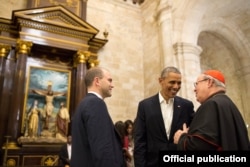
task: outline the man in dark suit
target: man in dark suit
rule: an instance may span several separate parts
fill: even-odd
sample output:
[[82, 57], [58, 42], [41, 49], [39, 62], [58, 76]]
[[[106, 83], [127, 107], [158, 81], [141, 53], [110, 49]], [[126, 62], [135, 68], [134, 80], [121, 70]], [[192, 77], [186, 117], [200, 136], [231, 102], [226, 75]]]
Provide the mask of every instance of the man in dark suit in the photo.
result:
[[161, 90], [155, 95], [146, 99], [142, 100], [139, 104], [134, 126], [134, 140], [135, 144], [134, 153], [134, 157], [135, 167], [155, 167], [159, 166], [158, 157], [160, 151], [177, 150], [177, 146], [173, 142], [173, 136], [176, 131], [182, 127], [183, 123], [189, 125], [192, 120], [194, 112], [194, 107], [192, 102], [183, 98], [176, 96], [181, 87], [181, 73], [177, 68], [173, 67], [166, 67], [162, 72], [160, 77], [159, 82], [161, 86]]
[[71, 167], [123, 167], [125, 163], [123, 156], [122, 145], [120, 140], [119, 135], [116, 131], [112, 120], [108, 112], [107, 107], [103, 99], [111, 96], [113, 87], [112, 78], [108, 70], [99, 67], [95, 67], [88, 70], [85, 77], [85, 84], [87, 88], [88, 92], [84, 99], [80, 103], [74, 115], [72, 122], [72, 148]]
[[59, 154], [60, 161], [58, 162], [60, 162], [60, 166], [63, 167], [70, 167], [71, 151], [71, 145], [72, 137], [69, 135], [67, 138], [67, 143], [62, 146]]

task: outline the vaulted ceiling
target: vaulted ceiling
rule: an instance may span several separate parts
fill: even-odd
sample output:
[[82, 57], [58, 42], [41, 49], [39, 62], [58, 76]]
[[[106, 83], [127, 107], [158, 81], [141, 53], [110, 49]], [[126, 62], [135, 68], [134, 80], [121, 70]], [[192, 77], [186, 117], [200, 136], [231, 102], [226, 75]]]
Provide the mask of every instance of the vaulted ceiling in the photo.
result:
[[216, 18], [220, 17], [224, 19], [229, 23], [236, 25], [248, 38], [250, 41], [250, 1], [248, 0], [236, 0], [238, 1], [232, 0], [226, 0], [228, 1], [223, 0], [219, 0], [212, 3], [208, 4], [209, 7], [207, 9], [204, 17], [211, 18]]
[[[216, 39], [220, 39], [225, 45], [229, 50], [233, 51], [233, 54], [236, 58], [238, 54], [238, 58], [249, 57], [250, 39], [250, 0], [240, 0], [236, 1], [232, 0], [211, 0], [213, 1], [206, 0], [207, 6], [206, 10], [203, 14], [203, 20], [208, 20], [211, 24], [218, 25], [217, 27], [213, 27], [214, 32], [219, 32], [219, 34], [213, 34], [212, 38], [208, 32], [202, 33], [199, 38], [199, 43], [203, 48], [208, 48], [212, 49], [211, 44], [214, 44]], [[250, 66], [249, 62], [243, 61], [244, 66]], [[219, 54], [218, 50], [215, 46], [214, 52]], [[219, 26], [223, 24], [223, 27]]]

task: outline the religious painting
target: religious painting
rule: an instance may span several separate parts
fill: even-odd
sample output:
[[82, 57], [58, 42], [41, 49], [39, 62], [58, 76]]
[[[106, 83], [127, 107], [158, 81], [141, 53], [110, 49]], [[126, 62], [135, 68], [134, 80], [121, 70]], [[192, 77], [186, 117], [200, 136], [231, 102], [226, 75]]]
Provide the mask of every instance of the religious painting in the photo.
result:
[[57, 116], [63, 106], [68, 114], [69, 105], [70, 87], [71, 75], [71, 71], [67, 70], [63, 70], [50, 68], [36, 67], [30, 66], [28, 70], [28, 76], [26, 86], [26, 94], [23, 113], [22, 134], [23, 132], [24, 137], [36, 138], [41, 137], [56, 137], [57, 129]]

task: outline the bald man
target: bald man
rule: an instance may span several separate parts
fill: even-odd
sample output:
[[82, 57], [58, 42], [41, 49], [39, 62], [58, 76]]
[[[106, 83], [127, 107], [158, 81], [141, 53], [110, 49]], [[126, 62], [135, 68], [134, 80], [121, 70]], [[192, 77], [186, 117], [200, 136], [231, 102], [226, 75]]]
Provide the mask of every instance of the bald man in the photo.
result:
[[125, 161], [123, 155], [122, 144], [118, 133], [115, 128], [112, 120], [110, 116], [106, 105], [104, 99], [112, 96], [112, 89], [114, 88], [112, 76], [108, 70], [100, 67], [95, 67], [88, 70], [85, 76], [85, 84], [87, 88], [88, 92], [82, 100], [79, 105], [73, 117], [72, 124], [72, 158], [70, 164], [71, 167], [125, 167]]

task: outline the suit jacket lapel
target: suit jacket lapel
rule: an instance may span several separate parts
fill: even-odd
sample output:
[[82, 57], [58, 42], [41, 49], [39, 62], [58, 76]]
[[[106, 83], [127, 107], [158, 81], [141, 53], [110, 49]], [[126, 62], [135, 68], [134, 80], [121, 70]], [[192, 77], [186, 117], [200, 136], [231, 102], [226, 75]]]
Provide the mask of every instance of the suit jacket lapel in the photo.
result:
[[174, 102], [173, 111], [172, 126], [171, 124], [170, 138], [172, 138], [174, 134], [174, 132], [176, 128], [175, 128], [178, 121], [178, 119], [181, 113], [181, 102], [178, 98], [174, 97]]
[[164, 122], [162, 113], [160, 104], [159, 99], [159, 95], [158, 93], [155, 97], [154, 95], [153, 102], [153, 107], [151, 107], [155, 110], [152, 112], [156, 112], [157, 116], [157, 118], [156, 116], [158, 123], [159, 121], [160, 127], [159, 125], [160, 129], [166, 138], [167, 140], [167, 136]]

